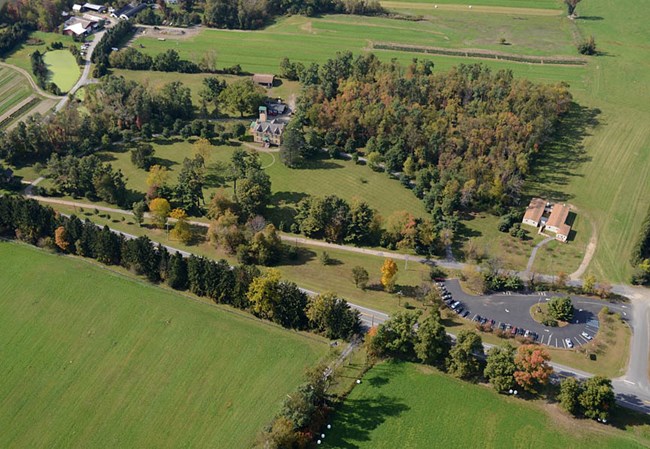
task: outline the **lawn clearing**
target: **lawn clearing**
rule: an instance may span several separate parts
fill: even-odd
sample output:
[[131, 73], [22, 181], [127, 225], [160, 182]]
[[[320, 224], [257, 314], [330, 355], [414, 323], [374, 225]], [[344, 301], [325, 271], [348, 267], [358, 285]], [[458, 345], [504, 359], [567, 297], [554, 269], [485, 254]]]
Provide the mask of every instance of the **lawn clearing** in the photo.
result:
[[0, 447], [171, 447], [245, 448], [251, 446], [256, 434], [277, 412], [283, 398], [301, 382], [303, 370], [325, 355], [328, 347], [320, 339], [285, 330], [229, 308], [210, 306], [169, 291], [113, 273], [87, 261], [49, 254], [31, 247], [7, 242], [0, 244], [0, 332], [3, 381], [0, 386]]
[[387, 363], [378, 364], [365, 375], [361, 384], [356, 386], [335, 416], [332, 425], [324, 440], [325, 447], [336, 448], [348, 447], [381, 449], [406, 448], [412, 449], [451, 448], [536, 448], [561, 449], [569, 447], [573, 449], [640, 448], [650, 443], [643, 433], [624, 432], [609, 426], [603, 426], [587, 421], [577, 421], [570, 418], [554, 406], [499, 395], [490, 388], [459, 381], [426, 366], [404, 363]]
[[65, 48], [71, 45], [80, 45], [75, 43], [72, 37], [56, 33], [35, 31], [30, 34], [28, 39], [39, 40], [43, 41], [43, 44], [34, 45], [30, 45], [23, 43], [19, 45], [5, 58], [4, 62], [21, 68], [25, 70], [31, 75], [36, 83], [36, 80], [32, 73], [31, 62], [30, 57], [33, 52], [37, 50], [41, 53], [46, 53], [49, 46], [54, 42], [62, 42]]
[[74, 57], [70, 51], [66, 49], [64, 50], [56, 50], [48, 51], [44, 56], [44, 61], [49, 71], [48, 81], [53, 82], [60, 88], [62, 92], [68, 92], [76, 83], [81, 73], [81, 71]]

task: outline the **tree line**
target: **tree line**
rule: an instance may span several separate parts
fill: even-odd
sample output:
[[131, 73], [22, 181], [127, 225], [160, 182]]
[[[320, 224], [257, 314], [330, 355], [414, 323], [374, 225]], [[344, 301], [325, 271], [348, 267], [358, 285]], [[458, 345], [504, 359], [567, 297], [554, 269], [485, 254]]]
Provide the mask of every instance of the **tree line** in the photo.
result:
[[631, 263], [634, 267], [634, 271], [632, 277], [632, 283], [641, 285], [650, 284], [650, 209], [643, 223], [636, 243], [631, 256]]
[[495, 72], [481, 64], [461, 65], [444, 73], [433, 73], [433, 62], [416, 60], [405, 68], [394, 62], [382, 63], [372, 54], [354, 57], [348, 52], [339, 54], [322, 65], [312, 64], [308, 66], [284, 60], [282, 70], [284, 74], [299, 79], [304, 87], [294, 124], [307, 142], [312, 132], [319, 134], [326, 148], [352, 153], [362, 150], [372, 168], [401, 173], [405, 185], [412, 189], [434, 215], [451, 216], [456, 211], [495, 208], [499, 210], [516, 203], [521, 196], [523, 183], [535, 158], [552, 135], [559, 118], [567, 111], [572, 100], [566, 84], [547, 85], [514, 78], [512, 71], [502, 70]]
[[343, 299], [332, 293], [323, 294], [310, 299], [295, 283], [282, 280], [279, 271], [271, 269], [262, 274], [254, 265], [230, 266], [225, 260], [217, 261], [192, 255], [186, 258], [179, 253], [171, 254], [166, 248], [155, 243], [145, 236], [134, 239], [128, 239], [111, 231], [107, 226], [101, 229], [88, 220], [83, 221], [75, 216], [65, 217], [33, 200], [16, 197], [2, 196], [0, 200], [0, 234], [32, 244], [48, 247], [57, 251], [95, 259], [107, 265], [120, 265], [146, 278], [152, 283], [165, 283], [172, 288], [209, 298], [217, 303], [230, 305], [250, 312], [260, 318], [269, 320], [288, 328], [314, 331], [332, 339], [349, 339], [360, 330], [359, 314]]
[[4, 57], [20, 43], [28, 37], [30, 32], [34, 30], [34, 26], [32, 23], [24, 21], [19, 21], [10, 26], [7, 27], [0, 32], [0, 56]]
[[440, 311], [436, 308], [422, 316], [422, 311], [407, 311], [396, 314], [379, 326], [371, 329], [365, 342], [369, 355], [375, 360], [385, 358], [410, 361], [434, 366], [460, 379], [475, 382], [481, 380], [488, 381], [497, 392], [504, 394], [515, 394], [530, 398], [545, 396], [549, 399], [557, 398], [563, 408], [573, 415], [607, 421], [614, 410], [615, 397], [610, 379], [597, 376], [581, 382], [571, 377], [562, 381], [558, 390], [550, 383], [553, 372], [548, 352], [541, 346], [533, 344], [523, 344], [516, 348], [509, 344], [493, 347], [485, 354], [481, 338], [475, 331], [461, 330], [453, 343], [441, 322]]
[[44, 31], [54, 31], [64, 20], [62, 13], [71, 9], [71, 2], [68, 0], [7, 0], [0, 8], [0, 22], [9, 24], [28, 23], [32, 29], [37, 28]]

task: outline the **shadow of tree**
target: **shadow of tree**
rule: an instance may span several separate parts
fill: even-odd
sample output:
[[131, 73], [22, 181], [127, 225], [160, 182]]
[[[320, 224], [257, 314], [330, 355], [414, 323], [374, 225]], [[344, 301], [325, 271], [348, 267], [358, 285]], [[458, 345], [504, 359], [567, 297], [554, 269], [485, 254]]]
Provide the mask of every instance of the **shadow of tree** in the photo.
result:
[[399, 400], [399, 398], [379, 394], [371, 398], [357, 399], [348, 399], [345, 404], [335, 418], [337, 423], [336, 430], [331, 436], [329, 443], [330, 447], [353, 449], [359, 447], [358, 442], [369, 441], [371, 432], [385, 422], [387, 418], [398, 416], [411, 408]]
[[584, 107], [574, 102], [567, 113], [562, 117], [555, 134], [555, 138], [542, 146], [542, 150], [536, 155], [531, 165], [530, 181], [527, 186], [527, 192], [529, 196], [526, 201], [535, 196], [557, 201], [569, 201], [573, 196], [565, 193], [562, 187], [567, 185], [573, 177], [580, 176], [577, 172], [581, 165], [591, 160], [583, 144], [584, 138], [590, 135], [590, 131], [600, 124], [598, 117], [601, 113], [600, 109]]

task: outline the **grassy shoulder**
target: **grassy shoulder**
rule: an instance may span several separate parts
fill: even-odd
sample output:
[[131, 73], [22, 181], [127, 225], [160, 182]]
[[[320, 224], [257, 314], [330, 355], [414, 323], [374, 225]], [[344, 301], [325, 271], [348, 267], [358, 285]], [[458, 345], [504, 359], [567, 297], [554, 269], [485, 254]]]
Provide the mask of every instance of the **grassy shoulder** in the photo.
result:
[[490, 387], [462, 382], [426, 366], [407, 363], [386, 362], [376, 365], [365, 375], [361, 384], [356, 386], [334, 418], [331, 431], [324, 440], [325, 447], [388, 448], [402, 447], [417, 448], [452, 447], [513, 448], [535, 447], [554, 448], [640, 448], [650, 443], [647, 438], [648, 422], [635, 414], [636, 422], [628, 420], [619, 424], [623, 430], [569, 417], [556, 406], [537, 401], [527, 401], [497, 394]]
[[320, 338], [303, 336], [222, 307], [209, 306], [146, 283], [123, 277], [81, 259], [55, 255], [17, 243], [0, 243], [0, 271], [4, 274], [0, 283], [0, 333], [7, 349], [2, 351], [3, 364], [6, 369], [0, 389], [0, 422], [3, 428], [0, 443], [3, 447], [101, 447], [107, 442], [120, 447], [178, 447], [184, 445], [225, 448], [250, 446], [257, 432], [277, 411], [284, 396], [301, 382], [304, 368], [312, 365], [327, 353], [328, 347]]

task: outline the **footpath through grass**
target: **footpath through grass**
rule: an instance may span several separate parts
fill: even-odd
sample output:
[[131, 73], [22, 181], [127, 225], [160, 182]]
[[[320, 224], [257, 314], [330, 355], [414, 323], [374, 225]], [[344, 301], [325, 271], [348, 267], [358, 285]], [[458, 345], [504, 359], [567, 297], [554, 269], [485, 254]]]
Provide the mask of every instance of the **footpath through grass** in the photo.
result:
[[499, 395], [490, 388], [459, 381], [428, 367], [405, 363], [382, 363], [371, 369], [360, 384], [356, 386], [334, 418], [331, 431], [324, 440], [325, 447], [334, 448], [381, 449], [406, 448], [410, 449], [519, 448], [571, 449], [642, 448], [648, 445], [646, 420], [629, 429], [627, 433], [610, 426], [602, 426], [589, 421], [575, 421], [553, 406], [531, 403], [519, 399]]
[[195, 302], [179, 294], [114, 274], [87, 261], [49, 254], [41, 250], [14, 243], [0, 243], [0, 355], [3, 373], [0, 391], [0, 447], [98, 448], [103, 447], [174, 448], [183, 447], [250, 448], [257, 432], [277, 413], [283, 398], [301, 382], [304, 367], [311, 366], [327, 352], [327, 346], [320, 339], [291, 332], [229, 309]]

